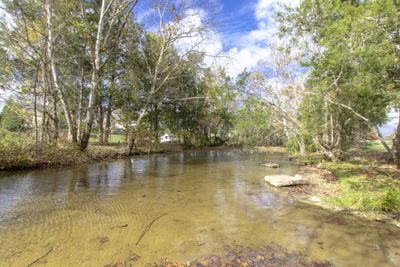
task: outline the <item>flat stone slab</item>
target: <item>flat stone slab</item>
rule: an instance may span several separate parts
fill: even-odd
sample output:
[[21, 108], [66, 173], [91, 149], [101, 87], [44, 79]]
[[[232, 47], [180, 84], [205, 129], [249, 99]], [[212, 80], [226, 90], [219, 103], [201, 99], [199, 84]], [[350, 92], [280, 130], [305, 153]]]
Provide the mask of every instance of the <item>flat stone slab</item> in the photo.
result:
[[264, 164], [261, 165], [268, 168], [278, 168], [281, 166], [279, 164], [275, 163], [266, 163]]
[[315, 196], [311, 196], [309, 199], [310, 201], [315, 202], [321, 202], [321, 199], [319, 197]]
[[291, 176], [287, 175], [270, 175], [264, 177], [264, 180], [273, 186], [278, 187], [293, 186], [298, 185], [302, 185], [309, 184], [309, 182], [300, 175]]

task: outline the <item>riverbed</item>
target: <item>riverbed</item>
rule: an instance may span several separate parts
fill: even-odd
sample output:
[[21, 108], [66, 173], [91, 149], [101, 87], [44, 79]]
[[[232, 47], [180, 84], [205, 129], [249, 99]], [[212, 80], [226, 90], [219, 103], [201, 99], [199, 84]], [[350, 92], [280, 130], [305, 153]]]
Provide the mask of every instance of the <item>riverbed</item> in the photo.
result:
[[[243, 247], [256, 250], [272, 244], [279, 246], [289, 252], [296, 252], [308, 261], [326, 261], [335, 266], [400, 266], [400, 233], [398, 228], [377, 222], [373, 222], [350, 216], [343, 216], [321, 208], [299, 202], [272, 189], [264, 183], [263, 176], [270, 174], [295, 174], [297, 169], [283, 153], [263, 154], [252, 154], [233, 151], [185, 151], [177, 153], [136, 157], [122, 160], [56, 169], [10, 172], [0, 174], [0, 266], [111, 266], [128, 260], [136, 266], [145, 266], [167, 258], [182, 262], [192, 261], [214, 253], [224, 259], [232, 248]], [[276, 162], [282, 166], [277, 169], [267, 169], [261, 166], [266, 162]]]

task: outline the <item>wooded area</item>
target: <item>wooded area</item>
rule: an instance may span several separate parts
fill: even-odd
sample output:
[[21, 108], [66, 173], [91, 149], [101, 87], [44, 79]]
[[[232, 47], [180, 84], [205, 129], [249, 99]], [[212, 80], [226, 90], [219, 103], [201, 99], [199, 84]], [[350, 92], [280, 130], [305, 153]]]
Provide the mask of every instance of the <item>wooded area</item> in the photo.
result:
[[0, 249], [0, 261], [8, 266], [82, 266], [333, 266], [400, 266], [400, 79], [400, 0], [252, 0], [242, 1], [220, 0], [0, 0], [0, 237], [3, 243]]
[[138, 23], [136, 10], [137, 0], [19, 1], [3, 0], [0, 40], [1, 65], [0, 74], [2, 97], [7, 100], [1, 119], [3, 140], [13, 139], [12, 132], [29, 135], [36, 150], [44, 144], [68, 141], [79, 145], [81, 150], [87, 150], [91, 136], [101, 144], [108, 144], [112, 132], [124, 135], [127, 154], [131, 154], [138, 143], [145, 141], [157, 143], [164, 132], [175, 134], [182, 144], [199, 146], [210, 145], [285, 145], [289, 150], [302, 153], [321, 152], [331, 159], [345, 159], [347, 150], [369, 140], [379, 139], [395, 164], [400, 165], [400, 124], [391, 142], [384, 138], [378, 128], [386, 121], [390, 111], [399, 111], [400, 71], [399, 2], [394, 0], [364, 1], [329, 1], [303, 0], [298, 7], [283, 7], [275, 18], [279, 25], [278, 39], [269, 44], [271, 56], [258, 64], [257, 68], [243, 71], [238, 77], [229, 77], [221, 64], [208, 64], [206, 59], [224, 57], [226, 55], [207, 55], [203, 47], [213, 30], [213, 21], [201, 12], [208, 5], [191, 1], [148, 1], [152, 19], [148, 24]]

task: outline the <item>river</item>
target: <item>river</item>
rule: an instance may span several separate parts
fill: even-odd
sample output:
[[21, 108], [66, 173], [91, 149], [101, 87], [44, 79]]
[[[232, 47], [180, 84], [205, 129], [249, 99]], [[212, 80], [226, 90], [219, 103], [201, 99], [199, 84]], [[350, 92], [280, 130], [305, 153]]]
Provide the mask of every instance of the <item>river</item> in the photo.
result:
[[[268, 174], [295, 174], [297, 169], [284, 154], [250, 154], [232, 151], [186, 151], [178, 153], [138, 157], [122, 160], [56, 169], [10, 172], [0, 173], [0, 266], [97, 266], [111, 266], [128, 258], [136, 266], [145, 266], [165, 258], [186, 262], [213, 254], [225, 257], [234, 247], [259, 248], [274, 244], [290, 252], [295, 251], [307, 260], [326, 261], [338, 266], [400, 266], [400, 231], [396, 227], [349, 216], [345, 216], [313, 206], [298, 202], [268, 187], [262, 177]], [[282, 166], [278, 169], [266, 169], [260, 165], [266, 162], [278, 162]]]

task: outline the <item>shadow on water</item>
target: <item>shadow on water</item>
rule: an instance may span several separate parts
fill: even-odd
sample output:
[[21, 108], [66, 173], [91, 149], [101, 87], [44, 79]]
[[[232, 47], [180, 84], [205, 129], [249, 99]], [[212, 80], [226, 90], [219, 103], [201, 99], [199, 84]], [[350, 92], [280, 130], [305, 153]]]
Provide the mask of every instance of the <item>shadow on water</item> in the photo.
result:
[[[0, 238], [2, 242], [0, 249], [0, 266], [25, 266], [33, 262], [55, 266], [79, 266], [83, 264], [94, 266], [129, 264], [140, 266], [155, 262], [155, 266], [175, 266], [173, 262], [219, 261], [223, 263], [238, 264], [238, 260], [248, 262], [249, 266], [280, 266], [292, 263], [297, 266], [395, 266], [400, 264], [400, 237], [398, 229], [390, 226], [328, 211], [320, 208], [303, 204], [272, 191], [264, 183], [262, 177], [268, 174], [294, 174], [297, 170], [283, 154], [249, 154], [232, 151], [188, 151], [164, 155], [154, 155], [74, 167], [9, 173], [3, 173], [0, 178]], [[278, 169], [266, 169], [260, 165], [266, 162], [278, 162], [282, 167]]]

